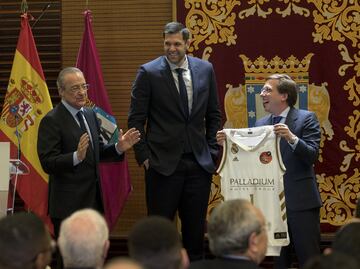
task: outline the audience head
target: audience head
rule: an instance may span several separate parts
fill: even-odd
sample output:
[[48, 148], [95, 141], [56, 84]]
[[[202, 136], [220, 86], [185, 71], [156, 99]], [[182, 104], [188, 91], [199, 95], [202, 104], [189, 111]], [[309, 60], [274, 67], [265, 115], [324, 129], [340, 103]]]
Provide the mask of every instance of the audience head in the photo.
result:
[[219, 256], [234, 255], [241, 256], [245, 256], [249, 258], [253, 261], [258, 264], [264, 259], [267, 249], [267, 235], [265, 219], [260, 210], [255, 207], [248, 201], [240, 199], [229, 200], [216, 207], [211, 213], [208, 225], [208, 233], [210, 249], [214, 255]]
[[356, 260], [349, 256], [342, 253], [336, 252], [334, 252], [327, 255], [321, 255], [315, 256], [309, 259], [304, 266], [303, 269], [357, 269], [359, 268], [357, 263]]
[[2, 218], [0, 221], [0, 269], [43, 269], [51, 262], [52, 252], [55, 247], [48, 231], [43, 222], [34, 214], [22, 212]]
[[360, 222], [352, 222], [347, 224], [337, 231], [335, 238], [332, 244], [332, 252], [337, 252], [345, 254], [351, 256], [356, 259], [360, 266]]
[[116, 258], [111, 260], [105, 265], [104, 269], [143, 269], [143, 267], [138, 263], [131, 259], [127, 258], [119, 257], [121, 258]]
[[109, 232], [108, 227], [103, 217], [96, 211], [92, 209], [86, 209], [75, 212], [61, 223], [58, 243], [65, 267], [88, 267], [101, 268], [106, 257], [109, 246]]
[[186, 268], [188, 265], [188, 258], [186, 252], [182, 247], [182, 246], [179, 234], [174, 224], [169, 220], [159, 216], [151, 216], [141, 220], [135, 224], [129, 236], [128, 243], [130, 257], [132, 258], [141, 264], [147, 269], [173, 269]]

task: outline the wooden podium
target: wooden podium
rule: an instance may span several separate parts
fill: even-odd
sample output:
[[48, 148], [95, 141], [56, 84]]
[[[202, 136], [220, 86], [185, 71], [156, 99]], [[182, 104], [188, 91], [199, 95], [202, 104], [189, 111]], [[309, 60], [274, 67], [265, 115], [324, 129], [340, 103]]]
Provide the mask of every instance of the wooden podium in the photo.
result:
[[[10, 212], [11, 214], [14, 213], [14, 209], [16, 189], [17, 184], [19, 175], [25, 175], [29, 174], [29, 169], [25, 163], [18, 159], [10, 159], [10, 142], [0, 142], [0, 217], [5, 216]], [[9, 190], [11, 193], [11, 202], [10, 200], [11, 205], [8, 205], [9, 197]], [[10, 185], [10, 179], [12, 183]]]

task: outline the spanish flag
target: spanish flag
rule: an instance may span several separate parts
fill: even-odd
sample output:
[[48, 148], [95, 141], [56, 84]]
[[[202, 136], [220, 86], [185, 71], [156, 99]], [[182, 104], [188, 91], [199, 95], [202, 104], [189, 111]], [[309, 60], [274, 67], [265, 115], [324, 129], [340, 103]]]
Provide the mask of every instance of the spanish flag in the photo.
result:
[[21, 17], [21, 28], [14, 59], [8, 86], [2, 111], [0, 121], [0, 141], [5, 142], [10, 142], [11, 159], [19, 159], [29, 167], [30, 172], [26, 175], [20, 175], [17, 180], [17, 191], [19, 195], [24, 201], [26, 209], [35, 213], [49, 225], [50, 230], [52, 230], [51, 222], [47, 214], [48, 194], [48, 176], [41, 167], [37, 152], [37, 137], [39, 124], [42, 118], [48, 111], [52, 109], [52, 104], [39, 58], [30, 26], [29, 27], [28, 16], [25, 12]]

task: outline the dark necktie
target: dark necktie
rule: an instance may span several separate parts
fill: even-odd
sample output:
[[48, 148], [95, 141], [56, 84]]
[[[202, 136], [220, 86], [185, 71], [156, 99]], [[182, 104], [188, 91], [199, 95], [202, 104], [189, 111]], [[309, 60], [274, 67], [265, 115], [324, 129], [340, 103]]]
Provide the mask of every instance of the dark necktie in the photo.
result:
[[83, 117], [83, 113], [80, 109], [80, 111], [78, 111], [76, 115], [79, 121], [80, 127], [83, 132], [83, 133], [87, 132], [87, 128], [86, 130], [84, 119]]
[[[92, 150], [92, 141], [90, 137], [90, 135], [87, 130], [85, 124], [83, 113], [83, 111], [79, 110], [81, 111], [78, 111], [76, 115], [79, 121], [80, 127], [81, 131], [82, 129], [82, 134], [87, 133], [89, 136], [90, 141], [89, 142], [90, 144], [87, 150], [87, 151], [91, 152]], [[87, 155], [90, 156], [92, 155]]]
[[176, 68], [178, 69], [175, 69], [178, 75], [179, 92], [181, 100], [186, 117], [187, 117], [188, 119], [189, 115], [188, 99], [186, 87], [183, 77], [183, 73], [184, 69], [180, 68]]
[[283, 117], [281, 116], [273, 116], [272, 121], [273, 119], [273, 125], [277, 124], [278, 123], [282, 120]]

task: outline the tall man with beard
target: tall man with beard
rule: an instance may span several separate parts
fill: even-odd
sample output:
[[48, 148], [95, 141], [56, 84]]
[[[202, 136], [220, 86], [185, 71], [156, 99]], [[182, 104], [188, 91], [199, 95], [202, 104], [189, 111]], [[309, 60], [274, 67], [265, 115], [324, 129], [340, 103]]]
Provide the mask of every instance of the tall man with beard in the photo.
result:
[[140, 130], [142, 138], [134, 148], [137, 162], [145, 167], [146, 193], [147, 206], [149, 215], [160, 215], [173, 220], [177, 209], [181, 220], [183, 243], [192, 261], [202, 258], [205, 220], [212, 174], [215, 170], [215, 163], [218, 152], [215, 136], [220, 126], [221, 118], [214, 71], [211, 63], [185, 54], [190, 44], [190, 31], [178, 22], [171, 22], [165, 26], [163, 34], [165, 55], [158, 58], [141, 66], [137, 74], [132, 90], [128, 126]]

